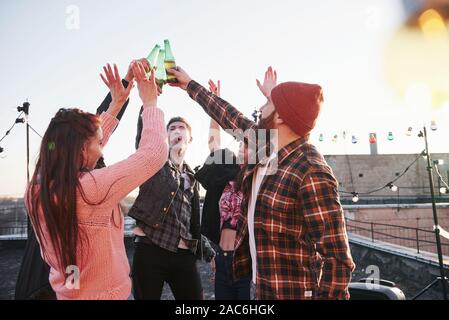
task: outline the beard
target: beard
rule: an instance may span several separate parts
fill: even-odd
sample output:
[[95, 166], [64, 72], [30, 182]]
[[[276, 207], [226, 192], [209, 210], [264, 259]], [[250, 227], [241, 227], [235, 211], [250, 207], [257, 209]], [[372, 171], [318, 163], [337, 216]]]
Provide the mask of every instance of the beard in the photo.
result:
[[271, 129], [275, 129], [274, 124], [275, 111], [272, 112], [272, 113], [265, 118], [260, 117], [259, 121], [258, 122], [258, 128], [260, 129], [264, 129], [268, 130]]

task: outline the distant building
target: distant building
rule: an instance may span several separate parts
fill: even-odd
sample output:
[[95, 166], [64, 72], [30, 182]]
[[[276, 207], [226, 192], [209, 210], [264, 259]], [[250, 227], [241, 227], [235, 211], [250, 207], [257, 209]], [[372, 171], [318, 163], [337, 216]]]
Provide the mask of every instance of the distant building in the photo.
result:
[[[333, 170], [339, 182], [339, 190], [342, 191], [341, 196], [344, 202], [352, 199], [352, 195], [343, 192], [355, 192], [360, 193], [360, 202], [379, 203], [394, 203], [398, 201], [402, 203], [418, 203], [429, 202], [430, 196], [429, 179], [427, 169], [427, 162], [425, 158], [416, 154], [393, 154], [387, 155], [329, 155], [325, 156], [326, 160]], [[449, 167], [449, 153], [442, 154], [431, 154], [432, 161], [443, 160], [444, 164], [437, 165], [440, 172], [444, 181], [448, 183]], [[434, 171], [434, 189], [438, 202], [449, 202], [449, 194], [441, 194], [440, 189], [443, 185], [436, 173]], [[410, 166], [406, 173], [393, 184], [399, 188], [394, 192], [389, 188], [385, 188], [368, 195], [363, 195], [363, 193], [378, 189], [397, 178], [405, 171], [408, 166]], [[415, 163], [412, 162], [419, 157]]]

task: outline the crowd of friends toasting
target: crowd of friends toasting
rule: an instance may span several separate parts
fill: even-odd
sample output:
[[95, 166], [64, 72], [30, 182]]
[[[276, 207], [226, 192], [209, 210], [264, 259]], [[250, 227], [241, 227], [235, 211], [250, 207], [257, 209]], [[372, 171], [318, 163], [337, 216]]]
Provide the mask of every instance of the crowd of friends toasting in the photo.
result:
[[[350, 251], [343, 212], [338, 193], [338, 182], [323, 157], [308, 141], [324, 100], [320, 85], [300, 82], [286, 82], [278, 84], [276, 71], [269, 67], [262, 81], [257, 80], [256, 84], [266, 99], [257, 122], [250, 120], [220, 96], [220, 82], [209, 81], [207, 89], [195, 81], [179, 66], [166, 71], [177, 79], [169, 85], [185, 91], [210, 117], [209, 154], [201, 167], [192, 170], [184, 159], [194, 135], [198, 134], [184, 117], [175, 117], [165, 122], [163, 107], [158, 105], [158, 96], [177, 89], [160, 89], [156, 83], [154, 69], [145, 58], [132, 61], [124, 78], [120, 77], [117, 66], [106, 64], [101, 78], [110, 91], [95, 114], [77, 109], [59, 109], [51, 120], [43, 138], [34, 174], [25, 194], [25, 203], [40, 249], [42, 258], [49, 267], [48, 281], [57, 299], [160, 299], [166, 282], [177, 299], [204, 299], [202, 282], [197, 264], [199, 260], [211, 263], [214, 286], [216, 299], [349, 299], [348, 285], [355, 267]], [[137, 87], [141, 102], [132, 102], [141, 109], [137, 120], [136, 151], [124, 160], [113, 164], [103, 160], [102, 151], [127, 109], [132, 88]], [[137, 221], [133, 230], [134, 254], [131, 268], [124, 243], [124, 217], [126, 213]], [[240, 145], [238, 155], [220, 145], [220, 129], [254, 133], [234, 136]], [[121, 202], [130, 192], [139, 187], [138, 196], [128, 212]], [[200, 204], [200, 184], [206, 191], [202, 208]], [[69, 271], [77, 269], [76, 280]], [[268, 135], [273, 129], [277, 135]]]

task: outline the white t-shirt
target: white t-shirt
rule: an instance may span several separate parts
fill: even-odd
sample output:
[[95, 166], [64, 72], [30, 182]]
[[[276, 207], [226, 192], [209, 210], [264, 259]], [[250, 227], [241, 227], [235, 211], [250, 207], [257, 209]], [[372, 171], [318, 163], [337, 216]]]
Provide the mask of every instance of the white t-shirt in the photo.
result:
[[[256, 171], [253, 176], [252, 183], [252, 188], [248, 206], [248, 222], [249, 242], [250, 252], [252, 263], [252, 280], [254, 284], [256, 283], [257, 261], [257, 255], [255, 239], [254, 232], [254, 217], [257, 198], [259, 191], [260, 187], [268, 169], [270, 161], [264, 166], [260, 166]], [[272, 155], [269, 160], [272, 160], [274, 155]]]

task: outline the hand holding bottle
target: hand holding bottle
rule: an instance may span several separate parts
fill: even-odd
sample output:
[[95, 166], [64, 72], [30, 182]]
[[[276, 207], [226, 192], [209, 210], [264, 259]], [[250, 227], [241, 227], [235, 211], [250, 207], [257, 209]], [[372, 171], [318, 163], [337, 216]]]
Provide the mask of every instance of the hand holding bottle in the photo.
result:
[[153, 67], [149, 64], [151, 63], [145, 58], [140, 58], [142, 59], [132, 60], [128, 68], [127, 74], [126, 75], [124, 79], [125, 80], [129, 82], [134, 79], [134, 75], [132, 69], [132, 64], [136, 62], [140, 62], [143, 66], [146, 71], [149, 72], [149, 70]]
[[184, 90], [187, 90], [187, 87], [190, 81], [192, 81], [192, 80], [188, 74], [179, 66], [175, 69], [168, 69], [167, 72], [175, 76], [178, 82], [172, 83], [174, 82], [169, 83], [170, 86], [179, 87]]
[[268, 98], [270, 97], [272, 89], [277, 85], [277, 74], [275, 70], [273, 70], [271, 66], [270, 66], [265, 73], [264, 81], [262, 85], [258, 79], [256, 79], [256, 81], [257, 85], [264, 96]]

